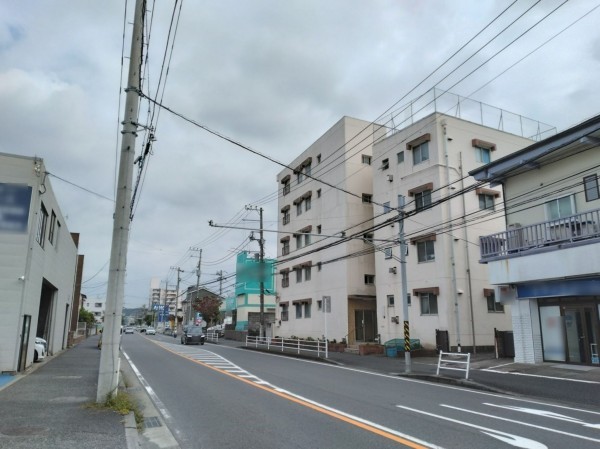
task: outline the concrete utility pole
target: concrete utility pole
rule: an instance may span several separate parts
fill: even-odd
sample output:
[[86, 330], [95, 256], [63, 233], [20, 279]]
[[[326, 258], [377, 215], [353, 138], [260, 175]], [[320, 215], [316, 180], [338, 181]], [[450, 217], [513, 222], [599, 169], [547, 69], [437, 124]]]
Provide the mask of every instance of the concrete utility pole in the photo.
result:
[[400, 253], [401, 281], [402, 285], [401, 288], [403, 312], [404, 339], [405, 369], [405, 373], [411, 373], [411, 355], [410, 332], [409, 320], [408, 297], [406, 262], [406, 253], [407, 247], [405, 238], [404, 223], [404, 217], [405, 197], [401, 195], [398, 196], [399, 220], [399, 231]]
[[[197, 279], [196, 288], [194, 296], [196, 301], [200, 300], [199, 299], [199, 286], [201, 274], [201, 267], [202, 249], [196, 248], [190, 248], [190, 250], [195, 251], [199, 251], [199, 258], [197, 266], [196, 275], [197, 273]], [[190, 303], [188, 309], [188, 325], [190, 325], [192, 320], [192, 314], [193, 306], [192, 308], [194, 302], [192, 298], [190, 298]]]
[[[260, 215], [259, 240], [260, 253], [259, 254], [259, 259], [260, 295], [260, 326], [259, 335], [261, 338], [265, 336], [264, 309], [264, 276], [265, 278], [264, 269], [264, 250], [263, 227], [263, 207], [259, 208], [250, 206], [246, 206], [246, 210], [258, 210]], [[251, 239], [255, 239], [252, 236]]]
[[170, 268], [177, 271], [176, 297], [175, 300], [175, 312], [174, 316], [175, 316], [174, 328], [174, 332], [179, 333], [178, 317], [179, 303], [179, 290], [181, 277], [180, 279], [180, 273], [184, 272], [184, 270], [181, 270], [180, 267], [172, 267]]
[[120, 331], [123, 304], [129, 231], [133, 173], [138, 114], [140, 79], [140, 69], [142, 60], [143, 21], [144, 15], [143, 0], [136, 0], [130, 57], [130, 62], [126, 92], [125, 113], [123, 123], [121, 152], [118, 176], [109, 272], [105, 320], [103, 332], [96, 402], [101, 403], [117, 393], [119, 381], [119, 359]]
[[222, 296], [222, 286], [224, 278], [223, 277], [223, 272], [224, 271], [220, 270], [215, 274], [218, 276], [219, 284], [219, 296]]

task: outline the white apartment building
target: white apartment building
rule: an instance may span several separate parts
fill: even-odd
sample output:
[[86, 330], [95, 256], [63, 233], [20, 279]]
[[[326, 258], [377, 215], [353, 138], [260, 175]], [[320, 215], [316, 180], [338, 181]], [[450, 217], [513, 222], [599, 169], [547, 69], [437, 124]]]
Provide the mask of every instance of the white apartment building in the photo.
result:
[[495, 183], [504, 190], [506, 213], [506, 230], [481, 237], [481, 261], [487, 265], [495, 294], [503, 303], [511, 305], [515, 348], [515, 361], [523, 363], [557, 362], [599, 366], [600, 324], [600, 114], [569, 129], [470, 172], [478, 181]]
[[[451, 348], [472, 351], [473, 347], [493, 347], [495, 329], [505, 331], [511, 328], [509, 307], [495, 302], [486, 266], [479, 263], [479, 236], [504, 229], [502, 211], [503, 196], [501, 189], [478, 188], [468, 171], [512, 153], [532, 143], [530, 139], [437, 112], [433, 113], [376, 142], [373, 147], [373, 196], [374, 210], [375, 282], [377, 289], [376, 318], [382, 342], [397, 338], [404, 339], [404, 320], [409, 321], [410, 339], [419, 339], [422, 348], [447, 350]], [[404, 316], [399, 242], [400, 228], [398, 219], [399, 196], [404, 199], [404, 235], [407, 246], [405, 266], [408, 316]]]
[[49, 354], [55, 354], [66, 348], [72, 310], [77, 259], [77, 245], [68, 230], [41, 159], [0, 153], [0, 292], [3, 307], [0, 319], [0, 372], [15, 372], [24, 370], [33, 363], [35, 337], [42, 337], [47, 341]]
[[94, 315], [96, 323], [103, 323], [104, 321], [106, 302], [106, 298], [86, 298], [84, 303], [84, 307], [87, 311], [92, 313]]
[[[150, 309], [154, 312], [156, 312], [158, 326], [162, 328], [165, 321], [168, 321], [168, 315], [173, 315], [174, 317], [177, 306], [176, 301], [177, 297], [177, 293], [176, 289], [172, 289], [165, 285], [163, 289], [163, 282], [157, 277], [151, 279], [150, 285], [149, 300]], [[166, 308], [169, 313], [165, 312], [161, 315], [159, 312]]]
[[[350, 343], [375, 340], [377, 332], [376, 313], [375, 267], [373, 254], [368, 252], [370, 246], [362, 237], [365, 231], [371, 228], [373, 213], [370, 201], [372, 190], [372, 144], [382, 132], [379, 127], [358, 119], [344, 117], [290, 164], [291, 169], [285, 169], [278, 174], [277, 179], [280, 191], [278, 205], [280, 213], [278, 222], [277, 305], [274, 335], [283, 337], [320, 338], [326, 335], [329, 340], [346, 340]], [[324, 313], [324, 297], [330, 298], [330, 313]], [[323, 180], [317, 181], [310, 176]]]

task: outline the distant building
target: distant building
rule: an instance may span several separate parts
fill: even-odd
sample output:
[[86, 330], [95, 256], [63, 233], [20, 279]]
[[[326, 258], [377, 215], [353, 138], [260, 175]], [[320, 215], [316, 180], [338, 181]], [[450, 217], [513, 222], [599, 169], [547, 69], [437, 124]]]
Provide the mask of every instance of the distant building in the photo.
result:
[[152, 278], [150, 283], [149, 302], [149, 307], [151, 311], [155, 313], [156, 322], [158, 327], [162, 328], [168, 323], [170, 315], [175, 316], [177, 292], [175, 288], [169, 288], [170, 286], [162, 286], [162, 281], [158, 278]]
[[12, 372], [23, 371], [33, 362], [35, 337], [44, 338], [48, 344], [48, 352], [53, 355], [66, 348], [69, 334], [78, 259], [76, 240], [78, 236], [69, 233], [42, 160], [34, 157], [25, 157], [0, 153], [0, 291], [2, 295], [2, 311], [0, 318], [0, 372]]
[[495, 189], [503, 189], [506, 214], [506, 230], [482, 236], [480, 240], [480, 259], [488, 266], [490, 281], [494, 288], [491, 293], [496, 300], [511, 307], [514, 336], [515, 361], [524, 363], [561, 362], [600, 366], [599, 349], [600, 337], [600, 114], [559, 134], [528, 146], [523, 149], [470, 172], [477, 181], [493, 183]]
[[275, 259], [265, 259], [262, 268], [258, 255], [244, 251], [238, 254], [236, 264], [236, 280], [235, 293], [236, 297], [235, 316], [235, 331], [257, 331], [260, 323], [260, 279], [264, 282], [263, 288], [264, 292], [263, 299], [263, 314], [266, 332], [271, 332], [275, 317], [276, 295], [275, 290], [274, 267]]
[[96, 298], [94, 299], [85, 297], [84, 307], [87, 311], [92, 313], [94, 315], [96, 323], [103, 323], [104, 321], [105, 310], [106, 302], [106, 298]]

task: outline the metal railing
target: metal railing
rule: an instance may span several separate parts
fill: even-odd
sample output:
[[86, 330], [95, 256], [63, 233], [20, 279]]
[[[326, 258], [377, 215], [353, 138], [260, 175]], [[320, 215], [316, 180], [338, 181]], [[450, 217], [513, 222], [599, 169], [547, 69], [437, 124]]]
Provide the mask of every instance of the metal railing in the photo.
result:
[[246, 346], [260, 347], [265, 348], [268, 350], [293, 352], [298, 354], [305, 353], [316, 353], [317, 357], [321, 357], [328, 358], [328, 350], [327, 343], [322, 340], [308, 340], [296, 339], [280, 338], [262, 337], [246, 336]]
[[206, 340], [214, 343], [218, 343], [219, 341], [220, 336], [218, 332], [207, 332], [205, 333], [206, 337]]
[[524, 226], [513, 225], [509, 230], [494, 234], [480, 237], [480, 251], [482, 260], [498, 257], [504, 257], [530, 250], [536, 248], [548, 247], [565, 243], [600, 237], [599, 222], [600, 224], [600, 208], [550, 221]]
[[465, 371], [465, 379], [469, 379], [470, 361], [470, 353], [452, 353], [440, 351], [436, 374], [439, 376], [440, 369], [463, 371]]

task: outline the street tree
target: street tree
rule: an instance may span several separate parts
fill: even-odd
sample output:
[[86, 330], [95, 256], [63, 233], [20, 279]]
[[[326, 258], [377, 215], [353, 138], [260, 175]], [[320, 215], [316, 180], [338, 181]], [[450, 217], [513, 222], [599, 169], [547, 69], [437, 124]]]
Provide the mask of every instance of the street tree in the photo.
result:
[[200, 312], [204, 320], [210, 325], [214, 324], [218, 320], [219, 314], [219, 310], [223, 301], [214, 296], [204, 296], [203, 298], [194, 300], [193, 307], [196, 312]]

